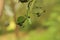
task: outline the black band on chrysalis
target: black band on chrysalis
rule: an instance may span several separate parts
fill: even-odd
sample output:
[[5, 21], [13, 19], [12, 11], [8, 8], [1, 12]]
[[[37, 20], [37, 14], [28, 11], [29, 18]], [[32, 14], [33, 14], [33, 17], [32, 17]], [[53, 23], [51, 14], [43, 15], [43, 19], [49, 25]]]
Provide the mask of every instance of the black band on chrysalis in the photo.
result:
[[22, 3], [25, 3], [29, 1], [27, 0], [18, 0]]

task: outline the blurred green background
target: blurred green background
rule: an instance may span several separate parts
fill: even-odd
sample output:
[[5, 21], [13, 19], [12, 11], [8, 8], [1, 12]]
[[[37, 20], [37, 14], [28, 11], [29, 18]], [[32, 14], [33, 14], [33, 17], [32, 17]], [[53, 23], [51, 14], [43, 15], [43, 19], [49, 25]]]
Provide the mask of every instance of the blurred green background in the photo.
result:
[[[18, 29], [19, 27], [18, 31], [19, 29], [19, 37], [20, 35], [19, 39], [22, 40], [60, 40], [60, 0], [36, 0], [36, 2], [34, 4], [31, 12], [29, 12], [30, 19], [26, 20], [23, 24], [23, 26], [19, 26]], [[5, 4], [3, 12], [3, 15], [0, 21], [0, 40], [16, 40], [15, 30], [16, 26], [14, 19], [14, 14], [12, 5], [13, 5], [11, 2], [11, 0], [5, 0]], [[28, 6], [27, 8], [28, 4], [28, 2], [26, 3], [22, 3], [17, 0], [13, 0], [14, 5], [15, 4], [14, 8], [15, 6], [16, 20], [17, 20], [19, 16], [24, 16], [24, 18], [26, 14], [27, 15]], [[38, 12], [40, 16], [38, 17], [37, 18], [37, 14]], [[34, 1], [35, 0], [33, 0], [33, 1]], [[21, 18], [21, 20], [22, 20], [22, 19]], [[17, 38], [17, 40], [18, 40], [18, 39]]]

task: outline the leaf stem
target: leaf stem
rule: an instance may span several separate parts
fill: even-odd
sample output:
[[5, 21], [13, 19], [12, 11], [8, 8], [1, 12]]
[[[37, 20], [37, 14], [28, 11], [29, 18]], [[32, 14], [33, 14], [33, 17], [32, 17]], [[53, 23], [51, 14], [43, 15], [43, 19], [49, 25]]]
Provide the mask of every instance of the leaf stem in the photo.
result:
[[[33, 7], [36, 0], [33, 0], [29, 1], [28, 5], [27, 16], [27, 21], [30, 23], [29, 21], [32, 21], [30, 20], [28, 20], [29, 13], [31, 13]], [[31, 2], [31, 6], [30, 4]]]

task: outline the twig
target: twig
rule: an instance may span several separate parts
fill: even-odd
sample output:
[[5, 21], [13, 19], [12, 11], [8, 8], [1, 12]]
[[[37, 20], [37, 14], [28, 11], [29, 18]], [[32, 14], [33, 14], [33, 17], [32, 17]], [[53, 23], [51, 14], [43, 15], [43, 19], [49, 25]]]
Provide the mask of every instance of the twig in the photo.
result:
[[[5, 1], [4, 0], [0, 0], [0, 24], [2, 20], [1, 20], [3, 13], [4, 5]], [[2, 31], [4, 28], [6, 27], [2, 27]], [[3, 24], [2, 23], [2, 25], [3, 25]]]
[[0, 18], [1, 18], [4, 6], [4, 0], [0, 0]]
[[32, 0], [32, 1], [29, 12], [31, 12], [35, 2], [36, 2], [36, 0]]
[[[16, 22], [16, 16], [15, 5], [13, 1], [14, 0], [11, 0], [11, 3], [14, 14], [14, 18], [15, 24]], [[19, 29], [17, 24], [16, 25], [16, 27], [15, 31], [16, 37], [17, 39], [15, 40], [19, 40]]]
[[[36, 2], [36, 0], [32, 0], [28, 2], [28, 6], [26, 7], [28, 7], [27, 14], [27, 20], [30, 25], [31, 23], [31, 21], [28, 17], [31, 12], [35, 2]], [[30, 4], [31, 4], [31, 5], [30, 6]]]

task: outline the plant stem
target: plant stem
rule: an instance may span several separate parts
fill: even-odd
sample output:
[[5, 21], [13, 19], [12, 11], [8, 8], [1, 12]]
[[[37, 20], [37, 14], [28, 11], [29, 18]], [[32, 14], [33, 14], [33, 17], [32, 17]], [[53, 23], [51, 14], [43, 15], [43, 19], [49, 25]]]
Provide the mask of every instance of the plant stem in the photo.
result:
[[36, 2], [36, 0], [32, 0], [32, 3], [30, 7], [29, 12], [31, 12], [35, 2]]
[[[0, 24], [1, 22], [3, 27], [2, 26], [2, 30], [3, 30], [7, 27], [3, 26], [4, 25], [1, 21], [2, 21], [1, 17], [2, 18], [4, 6], [5, 4], [5, 0], [0, 0]], [[6, 30], [5, 31], [6, 33]]]
[[4, 0], [0, 0], [0, 18], [1, 18], [4, 6]]
[[[32, 11], [32, 9], [36, 0], [32, 0], [28, 4], [27, 16]], [[30, 4], [31, 3], [31, 6], [29, 7]], [[32, 3], [31, 2], [32, 2]]]
[[[31, 13], [33, 7], [36, 0], [31, 0], [28, 4], [27, 16], [27, 21], [29, 21], [28, 19], [29, 13]], [[31, 2], [31, 6], [29, 6], [30, 4]], [[29, 23], [30, 22], [28, 22], [28, 23]]]
[[17, 39], [15, 40], [19, 40], [19, 29], [17, 24], [16, 23], [16, 12], [14, 6], [15, 8], [15, 3], [14, 5], [13, 0], [11, 0], [11, 4], [13, 9], [14, 15], [14, 19], [16, 26], [15, 32], [16, 36]]

